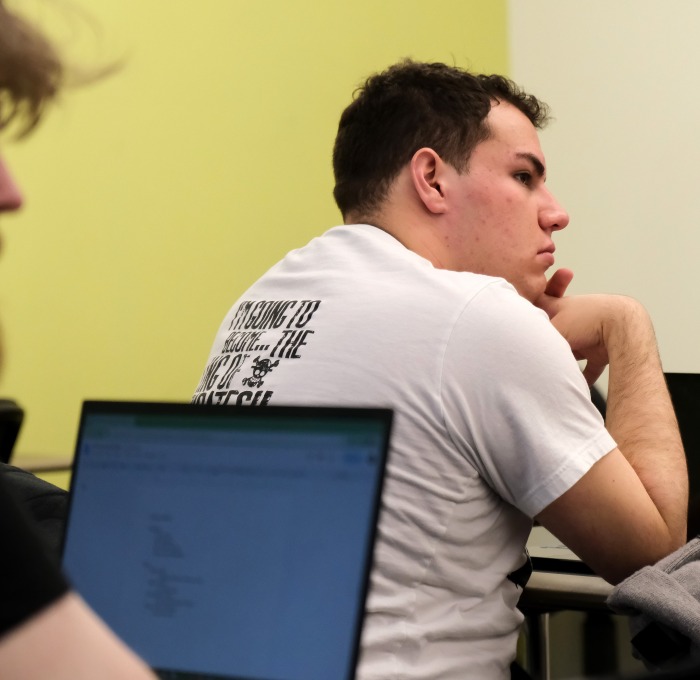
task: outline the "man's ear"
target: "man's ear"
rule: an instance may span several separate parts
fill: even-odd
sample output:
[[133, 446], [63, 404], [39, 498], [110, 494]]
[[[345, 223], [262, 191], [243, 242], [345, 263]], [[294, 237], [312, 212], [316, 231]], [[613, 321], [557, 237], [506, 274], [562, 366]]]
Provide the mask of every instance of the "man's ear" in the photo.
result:
[[445, 178], [445, 164], [437, 153], [433, 149], [425, 147], [416, 151], [411, 160], [410, 165], [411, 180], [418, 196], [429, 212], [437, 214], [445, 212], [447, 208], [444, 193], [444, 188], [441, 183]]

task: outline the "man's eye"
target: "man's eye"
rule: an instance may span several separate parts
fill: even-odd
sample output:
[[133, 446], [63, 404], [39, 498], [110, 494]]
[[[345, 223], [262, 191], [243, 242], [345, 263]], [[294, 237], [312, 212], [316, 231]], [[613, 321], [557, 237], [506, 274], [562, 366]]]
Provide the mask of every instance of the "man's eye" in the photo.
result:
[[532, 182], [532, 177], [531, 173], [527, 172], [519, 172], [514, 175], [515, 178], [524, 185], [529, 187]]

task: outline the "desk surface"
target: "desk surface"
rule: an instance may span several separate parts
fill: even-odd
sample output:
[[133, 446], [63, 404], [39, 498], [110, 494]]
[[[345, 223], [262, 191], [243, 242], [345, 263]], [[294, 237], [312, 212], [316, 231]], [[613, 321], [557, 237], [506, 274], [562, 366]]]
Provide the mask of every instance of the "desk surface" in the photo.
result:
[[606, 599], [613, 587], [603, 579], [597, 576], [571, 551], [543, 527], [533, 527], [527, 546], [532, 560], [534, 570], [520, 600], [520, 607], [529, 611], [580, 610], [607, 610]]
[[527, 548], [531, 558], [534, 570], [539, 571], [593, 576], [594, 572], [572, 551], [542, 526], [534, 526], [528, 539]]

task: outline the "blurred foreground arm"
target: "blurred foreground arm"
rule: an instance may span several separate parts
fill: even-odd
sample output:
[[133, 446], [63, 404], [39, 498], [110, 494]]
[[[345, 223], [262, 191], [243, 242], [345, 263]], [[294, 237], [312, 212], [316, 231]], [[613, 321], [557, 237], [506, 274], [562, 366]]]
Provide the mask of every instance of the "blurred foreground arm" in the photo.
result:
[[143, 662], [121, 642], [75, 593], [69, 592], [16, 629], [0, 639], [0, 666], [4, 680], [42, 680], [49, 677], [53, 680], [93, 680], [97, 678], [104, 680], [155, 680], [155, 677]]

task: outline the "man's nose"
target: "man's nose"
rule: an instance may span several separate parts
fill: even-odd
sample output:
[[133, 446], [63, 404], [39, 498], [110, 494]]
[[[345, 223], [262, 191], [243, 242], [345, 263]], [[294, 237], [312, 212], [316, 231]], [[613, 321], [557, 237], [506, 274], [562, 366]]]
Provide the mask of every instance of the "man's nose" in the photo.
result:
[[542, 208], [539, 215], [540, 225], [543, 229], [547, 229], [554, 231], [564, 229], [569, 223], [569, 215], [554, 197], [551, 193], [548, 192], [548, 199]]
[[0, 157], [0, 212], [9, 212], [18, 210], [23, 205], [23, 196], [16, 182], [10, 172], [4, 160]]

